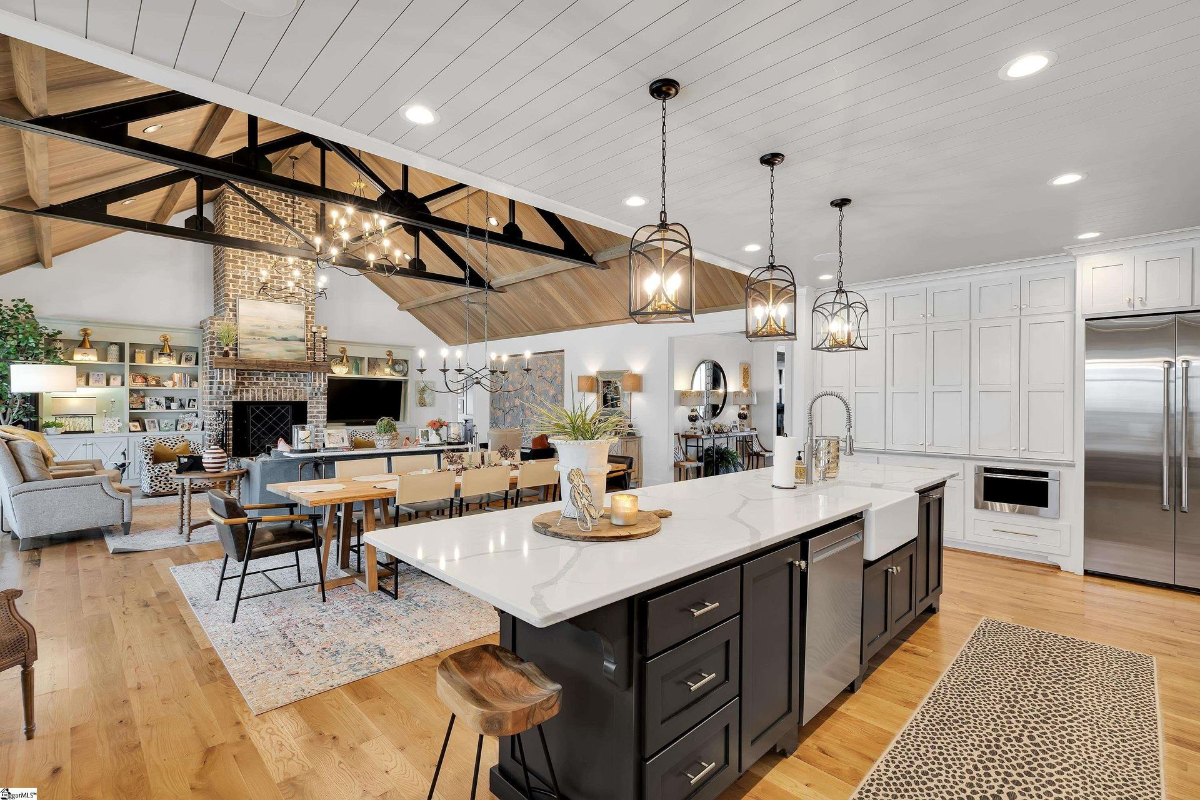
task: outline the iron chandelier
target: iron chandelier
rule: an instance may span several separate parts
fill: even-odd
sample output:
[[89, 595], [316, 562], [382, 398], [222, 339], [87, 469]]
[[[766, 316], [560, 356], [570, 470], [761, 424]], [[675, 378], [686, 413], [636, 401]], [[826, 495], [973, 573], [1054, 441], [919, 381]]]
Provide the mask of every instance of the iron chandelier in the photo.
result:
[[783, 153], [769, 153], [760, 157], [759, 162], [770, 169], [769, 231], [769, 254], [766, 266], [755, 269], [749, 274], [745, 292], [745, 331], [747, 339], [753, 341], [796, 341], [796, 281], [789, 267], [775, 263], [774, 244], [774, 170], [786, 159]]
[[[319, 299], [327, 299], [328, 295], [326, 290], [327, 276], [323, 274], [318, 274], [318, 264], [311, 261], [301, 260], [289, 256], [282, 259], [276, 259], [271, 266], [260, 271], [260, 283], [258, 296], [277, 301], [295, 300], [300, 298]], [[296, 195], [291, 195], [291, 221], [293, 229], [297, 228]], [[297, 156], [288, 156], [291, 160], [291, 176], [295, 179]]]
[[661, 204], [659, 222], [640, 227], [631, 238], [629, 254], [629, 316], [637, 323], [674, 322], [693, 322], [695, 314], [695, 275], [693, 250], [690, 235], [684, 224], [668, 222], [666, 203], [666, 100], [677, 96], [681, 85], [673, 79], [661, 78], [650, 84], [649, 93], [661, 103]]
[[839, 210], [838, 233], [838, 264], [836, 288], [822, 293], [816, 298], [812, 311], [812, 349], [829, 352], [867, 350], [867, 344], [862, 335], [868, 324], [868, 310], [866, 302], [859, 293], [843, 289], [843, 237], [844, 209], [852, 202], [848, 197], [831, 201], [830, 205]]

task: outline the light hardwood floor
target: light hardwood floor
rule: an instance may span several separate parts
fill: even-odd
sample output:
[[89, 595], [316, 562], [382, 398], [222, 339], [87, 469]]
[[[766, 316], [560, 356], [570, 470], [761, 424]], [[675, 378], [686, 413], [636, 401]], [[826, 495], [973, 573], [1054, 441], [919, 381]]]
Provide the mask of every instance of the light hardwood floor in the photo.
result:
[[[21, 735], [18, 669], [0, 674], [0, 786], [39, 787], [41, 798], [320, 798], [424, 798], [447, 718], [434, 690], [436, 655], [256, 717], [250, 713], [168, 572], [170, 565], [219, 556], [216, 544], [111, 557], [100, 539], [20, 553], [7, 537], [0, 545], [0, 587], [19, 586], [27, 591], [19, 603], [38, 628], [40, 657], [37, 666], [37, 736], [27, 743]], [[1165, 731], [1168, 792], [1172, 800], [1200, 797], [1200, 596], [1063, 573], [1054, 568], [948, 550], [941, 614], [926, 617], [890, 648], [857, 695], [843, 695], [801, 732], [801, 746], [793, 758], [767, 757], [754, 766], [722, 799], [846, 798], [909, 717], [983, 615], [1157, 655]], [[456, 730], [439, 787], [440, 798], [468, 798], [473, 751], [470, 733]], [[495, 763], [496, 744], [485, 744], [485, 762]]]

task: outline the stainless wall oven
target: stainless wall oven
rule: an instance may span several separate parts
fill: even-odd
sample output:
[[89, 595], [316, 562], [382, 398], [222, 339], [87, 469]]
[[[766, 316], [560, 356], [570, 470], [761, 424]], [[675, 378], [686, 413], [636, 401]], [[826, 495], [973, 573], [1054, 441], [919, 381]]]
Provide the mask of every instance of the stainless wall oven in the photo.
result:
[[1056, 470], [1023, 469], [997, 466], [975, 465], [975, 508], [1006, 513], [1019, 513], [1055, 519], [1059, 517], [1060, 505], [1059, 494], [1060, 472]]

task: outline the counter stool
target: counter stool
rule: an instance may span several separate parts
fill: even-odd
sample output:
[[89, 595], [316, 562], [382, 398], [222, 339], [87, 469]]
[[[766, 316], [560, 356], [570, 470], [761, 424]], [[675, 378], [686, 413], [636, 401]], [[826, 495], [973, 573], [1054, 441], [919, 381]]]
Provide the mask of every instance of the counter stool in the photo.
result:
[[[560, 707], [561, 686], [551, 680], [534, 664], [527, 662], [503, 647], [487, 644], [460, 651], [443, 659], [438, 667], [436, 688], [439, 698], [452, 712], [427, 799], [432, 800], [455, 720], [461, 716], [467, 726], [478, 734], [471, 798], [475, 799], [484, 736], [511, 736], [516, 739], [528, 800], [533, 800], [535, 792], [562, 800], [541, 723], [557, 715]], [[520, 734], [537, 727], [553, 790], [532, 787]]]

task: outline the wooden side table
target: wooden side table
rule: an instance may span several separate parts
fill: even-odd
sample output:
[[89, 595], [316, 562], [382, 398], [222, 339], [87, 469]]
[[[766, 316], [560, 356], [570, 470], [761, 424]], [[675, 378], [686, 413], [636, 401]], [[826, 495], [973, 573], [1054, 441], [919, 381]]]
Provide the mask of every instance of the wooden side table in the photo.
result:
[[213, 524], [210, 517], [198, 522], [192, 522], [191, 513], [192, 481], [210, 481], [230, 492], [235, 498], [240, 499], [240, 479], [247, 473], [247, 469], [236, 469], [214, 473], [201, 471], [180, 473], [176, 473], [173, 477], [179, 486], [179, 515], [178, 534], [185, 536], [185, 541], [190, 543], [192, 531]]

